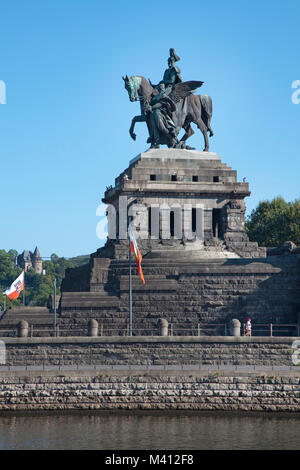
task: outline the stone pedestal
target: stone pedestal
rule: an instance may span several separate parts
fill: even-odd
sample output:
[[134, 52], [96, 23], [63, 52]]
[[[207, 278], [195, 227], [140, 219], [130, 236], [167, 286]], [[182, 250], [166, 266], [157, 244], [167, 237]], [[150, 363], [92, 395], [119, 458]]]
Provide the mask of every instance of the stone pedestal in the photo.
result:
[[18, 337], [28, 337], [28, 331], [29, 327], [28, 323], [24, 320], [23, 320], [19, 322], [17, 331], [18, 333]]
[[98, 322], [94, 319], [90, 319], [88, 325], [88, 336], [94, 337], [98, 336]]
[[237, 182], [236, 171], [221, 161], [221, 157], [215, 153], [174, 149], [153, 149], [140, 154], [130, 161], [129, 167], [116, 178], [114, 186], [107, 188], [103, 201], [108, 204], [109, 239], [104, 250], [98, 250], [97, 255], [118, 259], [126, 259], [128, 255], [127, 244], [127, 233], [128, 217], [134, 218], [133, 224], [142, 254], [159, 250], [163, 252], [167, 250], [182, 252], [193, 251], [196, 257], [210, 257], [265, 257], [265, 249], [249, 241], [244, 229], [245, 209], [244, 198], [250, 194], [247, 182]]
[[159, 336], [168, 336], [168, 321], [164, 318], [160, 318], [158, 322], [158, 332]]
[[232, 319], [230, 325], [230, 332], [231, 336], [239, 337], [241, 334], [241, 322], [237, 319]]
[[[239, 318], [242, 323], [250, 316], [257, 323], [297, 323], [299, 307], [299, 287], [300, 277], [299, 262], [296, 256], [266, 259], [266, 250], [249, 241], [244, 227], [245, 213], [245, 199], [250, 193], [248, 183], [237, 181], [236, 171], [224, 164], [218, 154], [174, 149], [158, 149], [146, 151], [130, 161], [128, 168], [117, 177], [113, 186], [107, 188], [103, 200], [108, 206], [108, 211], [115, 216], [115, 234], [108, 239], [106, 245], [92, 254], [88, 264], [67, 271], [63, 282], [60, 306], [60, 324], [62, 328], [72, 323], [70, 319], [76, 318], [77, 328], [81, 321], [85, 332], [87, 320], [92, 315], [101, 325], [103, 335], [109, 334], [124, 335], [128, 329], [128, 277], [129, 273], [127, 228], [130, 215], [132, 218], [138, 246], [143, 256], [142, 266], [146, 284], [142, 284], [134, 263], [132, 269], [134, 335], [156, 334], [159, 319], [164, 318], [171, 323], [174, 335], [197, 335], [199, 324], [201, 329], [201, 335], [222, 334], [232, 318]], [[178, 237], [176, 232], [192, 219], [192, 230], [197, 220], [197, 204], [202, 207], [202, 239], [194, 229], [191, 239], [184, 233]], [[114, 227], [110, 225], [111, 233]]]

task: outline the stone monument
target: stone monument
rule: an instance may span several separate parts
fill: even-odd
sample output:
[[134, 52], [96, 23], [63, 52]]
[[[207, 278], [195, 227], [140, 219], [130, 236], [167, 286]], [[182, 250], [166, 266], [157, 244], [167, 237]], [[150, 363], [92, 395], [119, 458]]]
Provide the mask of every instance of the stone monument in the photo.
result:
[[[134, 334], [153, 335], [161, 318], [168, 323], [174, 334], [195, 335], [201, 326], [201, 334], [210, 334], [210, 329], [204, 325], [214, 325], [213, 334], [224, 334], [224, 326], [234, 319], [242, 321], [249, 316], [260, 324], [269, 321], [283, 322], [292, 321], [297, 314], [297, 308], [282, 291], [285, 286], [296, 291], [299, 274], [291, 279], [290, 272], [300, 270], [296, 258], [288, 262], [275, 257], [266, 258], [266, 249], [249, 240], [245, 231], [245, 198], [250, 195], [248, 182], [238, 182], [236, 171], [223, 162], [219, 155], [209, 151], [208, 134], [213, 135], [210, 125], [212, 113], [212, 99], [206, 95], [193, 95], [194, 90], [204, 83], [197, 81], [183, 82], [178, 68], [175, 64], [179, 59], [174, 49], [170, 49], [169, 66], [159, 84], [155, 85], [140, 76], [123, 77], [131, 101], [140, 100], [141, 115], [134, 118], [130, 130], [131, 137], [135, 139], [134, 128], [135, 122], [145, 122], [148, 127], [150, 148], [129, 161], [129, 165], [115, 180], [114, 185], [107, 188], [102, 201], [107, 204], [108, 226], [108, 238], [106, 244], [91, 255], [89, 264], [67, 271], [63, 282], [59, 313], [60, 324], [85, 329], [88, 319], [96, 320], [104, 334], [127, 335], [128, 331], [128, 224], [133, 224], [138, 245], [143, 257], [142, 264], [146, 284], [142, 285], [136, 271], [133, 277], [133, 298]], [[193, 132], [191, 126], [194, 121], [204, 135], [205, 145], [204, 151], [198, 151], [186, 145], [186, 141]], [[187, 132], [179, 142], [178, 135], [182, 127]]]

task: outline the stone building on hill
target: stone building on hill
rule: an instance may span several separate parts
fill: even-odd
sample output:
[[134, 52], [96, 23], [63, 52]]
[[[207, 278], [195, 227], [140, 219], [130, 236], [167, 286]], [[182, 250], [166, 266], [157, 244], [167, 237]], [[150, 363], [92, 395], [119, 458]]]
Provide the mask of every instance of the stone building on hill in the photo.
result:
[[32, 269], [38, 274], [42, 274], [43, 266], [43, 262], [38, 249], [36, 246], [34, 253], [28, 250], [24, 250], [23, 253], [17, 256], [17, 266], [21, 268], [26, 272], [31, 269]]

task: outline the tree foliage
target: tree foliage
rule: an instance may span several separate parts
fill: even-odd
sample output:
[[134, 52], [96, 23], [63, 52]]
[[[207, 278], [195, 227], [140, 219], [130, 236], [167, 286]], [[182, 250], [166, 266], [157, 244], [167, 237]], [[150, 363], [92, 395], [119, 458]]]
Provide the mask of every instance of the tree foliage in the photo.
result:
[[261, 201], [256, 209], [252, 211], [245, 225], [250, 241], [256, 241], [260, 246], [273, 247], [282, 246], [285, 241], [291, 241], [297, 245], [300, 245], [300, 198], [292, 202], [287, 202], [281, 197], [277, 197], [272, 200]]
[[[25, 273], [25, 301], [26, 305], [39, 306], [46, 306], [48, 301], [49, 295], [53, 294], [54, 290], [54, 279], [57, 279], [57, 294], [60, 294], [61, 283], [64, 277], [66, 269], [79, 266], [88, 262], [89, 256], [81, 256], [67, 259], [63, 257], [59, 257], [55, 254], [51, 254], [51, 259], [43, 262], [44, 275], [39, 275], [32, 269]], [[20, 274], [23, 270], [15, 266], [15, 259], [18, 253], [14, 250], [5, 251], [0, 249], [0, 304], [3, 308], [5, 296], [6, 298], [6, 305], [8, 309], [12, 304], [9, 300], [3, 293]], [[13, 305], [21, 305], [23, 301], [22, 293], [19, 298], [13, 301]]]

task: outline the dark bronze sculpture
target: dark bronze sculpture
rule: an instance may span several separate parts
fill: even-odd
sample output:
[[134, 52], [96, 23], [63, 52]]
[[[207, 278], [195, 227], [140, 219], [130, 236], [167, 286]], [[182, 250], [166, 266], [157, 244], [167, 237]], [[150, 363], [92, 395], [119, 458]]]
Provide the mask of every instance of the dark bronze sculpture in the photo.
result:
[[[168, 59], [168, 69], [166, 69], [164, 73], [163, 80], [159, 83], [164, 83], [164, 84], [166, 88], [166, 92], [168, 95], [171, 91], [174, 85], [183, 81], [180, 74], [181, 74], [180, 68], [176, 66], [175, 63], [176, 62], [180, 60], [180, 57], [176, 54], [174, 49], [172, 47], [170, 50], [170, 55]], [[155, 88], [157, 87], [151, 83], [150, 79], [149, 78], [149, 83]]]
[[[165, 72], [162, 80], [158, 85], [154, 85], [141, 76], [122, 77], [125, 82], [125, 87], [128, 92], [130, 101], [140, 101], [141, 109], [141, 115], [133, 117], [129, 132], [134, 141], [136, 137], [134, 132], [135, 122], [146, 122], [148, 127], [149, 137], [147, 142], [151, 144], [151, 148], [159, 148], [159, 146], [164, 144], [171, 148], [182, 148], [191, 149], [186, 145], [186, 141], [194, 132], [190, 123], [195, 123], [202, 132], [204, 137], [205, 143], [204, 151], [209, 151], [209, 145], [207, 131], [212, 136], [213, 132], [210, 126], [210, 122], [212, 115], [212, 101], [210, 97], [206, 95], [193, 95], [193, 91], [202, 86], [203, 82], [199, 81], [191, 81], [183, 82], [180, 73], [180, 69], [174, 64], [180, 59], [175, 52], [174, 49], [170, 49], [170, 56], [168, 60], [168, 68]], [[178, 140], [178, 134], [183, 127], [185, 134], [179, 142]]]
[[158, 85], [158, 93], [153, 96], [150, 101], [145, 104], [144, 113], [149, 120], [150, 136], [151, 148], [159, 148], [159, 144], [161, 143], [161, 136], [164, 136], [167, 142], [169, 147], [173, 147], [177, 145], [176, 134], [176, 127], [173, 118], [173, 114], [176, 110], [175, 104], [171, 97], [167, 95], [164, 84], [163, 82]]

